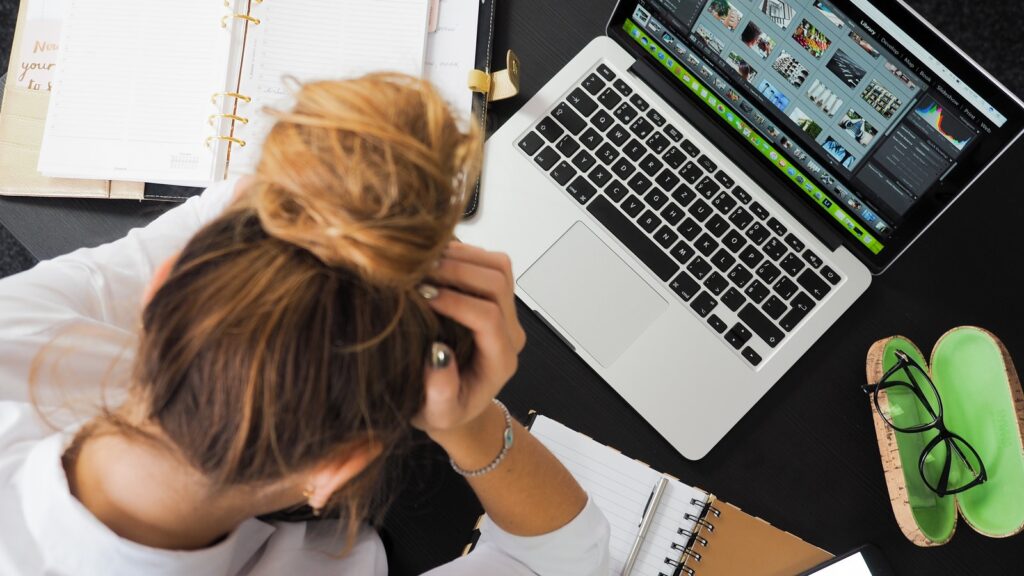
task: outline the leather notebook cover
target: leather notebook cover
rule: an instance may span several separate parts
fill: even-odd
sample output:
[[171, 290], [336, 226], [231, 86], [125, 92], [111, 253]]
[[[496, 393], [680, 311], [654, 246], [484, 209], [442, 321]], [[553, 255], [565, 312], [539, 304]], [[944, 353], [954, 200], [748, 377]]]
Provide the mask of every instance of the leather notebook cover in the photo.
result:
[[[476, 68], [491, 74], [492, 67], [495, 18], [497, 0], [481, 0], [479, 15], [478, 40], [476, 59]], [[478, 123], [483, 133], [487, 134], [488, 95], [477, 93], [474, 97], [473, 109], [474, 121]], [[479, 180], [465, 212], [466, 217], [472, 216], [478, 208], [480, 191], [480, 183]]]
[[698, 562], [694, 556], [686, 557], [685, 566], [692, 569], [696, 576], [733, 576], [743, 574], [763, 576], [791, 576], [807, 570], [832, 558], [831, 554], [771, 525], [767, 522], [744, 512], [739, 508], [715, 499], [711, 505], [721, 513], [718, 517], [709, 512], [704, 519], [713, 526], [713, 530], [702, 524], [698, 536], [707, 539], [707, 547], [697, 543], [691, 548], [701, 556]]

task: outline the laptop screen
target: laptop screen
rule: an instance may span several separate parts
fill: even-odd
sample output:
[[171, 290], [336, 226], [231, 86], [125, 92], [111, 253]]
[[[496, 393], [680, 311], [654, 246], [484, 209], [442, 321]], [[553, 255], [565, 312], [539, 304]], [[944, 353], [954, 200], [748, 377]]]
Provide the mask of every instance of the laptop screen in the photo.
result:
[[770, 163], [786, 183], [812, 204], [874, 261], [885, 261], [924, 228], [1019, 132], [1020, 108], [1003, 94], [993, 97], [993, 84], [974, 69], [962, 77], [866, 0], [643, 0], [620, 3], [620, 19], [612, 23], [674, 78], [734, 135]]

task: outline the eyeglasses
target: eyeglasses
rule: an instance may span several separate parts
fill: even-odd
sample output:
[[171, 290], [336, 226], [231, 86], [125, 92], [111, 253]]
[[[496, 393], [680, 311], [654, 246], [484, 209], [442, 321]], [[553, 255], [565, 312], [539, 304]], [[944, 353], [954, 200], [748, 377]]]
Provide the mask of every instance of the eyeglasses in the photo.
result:
[[886, 424], [896, 431], [908, 434], [924, 433], [935, 430], [937, 434], [926, 443], [919, 458], [918, 469], [925, 484], [940, 497], [960, 493], [984, 483], [987, 479], [986, 470], [979, 454], [966, 440], [946, 428], [943, 418], [943, 406], [937, 389], [926, 371], [912, 358], [901, 350], [896, 350], [897, 363], [884, 374], [880, 382], [862, 386], [863, 392], [871, 395], [876, 410]]

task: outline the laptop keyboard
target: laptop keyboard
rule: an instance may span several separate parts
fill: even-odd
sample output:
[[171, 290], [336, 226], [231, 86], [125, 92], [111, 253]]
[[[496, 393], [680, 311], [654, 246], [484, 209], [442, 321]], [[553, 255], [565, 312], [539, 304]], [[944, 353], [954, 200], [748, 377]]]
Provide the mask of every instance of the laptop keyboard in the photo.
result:
[[518, 141], [517, 146], [659, 278], [714, 332], [754, 367], [762, 363], [764, 355], [777, 348], [843, 278], [745, 190], [639, 94], [606, 64], [601, 64], [577, 82], [572, 91]]

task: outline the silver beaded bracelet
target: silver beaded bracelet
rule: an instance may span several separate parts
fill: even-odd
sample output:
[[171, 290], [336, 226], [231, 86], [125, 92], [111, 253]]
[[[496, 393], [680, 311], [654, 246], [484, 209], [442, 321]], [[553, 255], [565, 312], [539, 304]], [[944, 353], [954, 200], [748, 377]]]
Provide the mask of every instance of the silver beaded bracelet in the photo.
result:
[[482, 476], [491, 472], [498, 467], [505, 458], [512, 447], [514, 443], [514, 439], [511, 414], [505, 405], [496, 398], [491, 401], [503, 411], [505, 420], [505, 429], [503, 435], [503, 446], [500, 452], [492, 462], [482, 468], [472, 471], [465, 470], [460, 467], [450, 457], [450, 463], [454, 471], [458, 474], [466, 478], [473, 478]]

